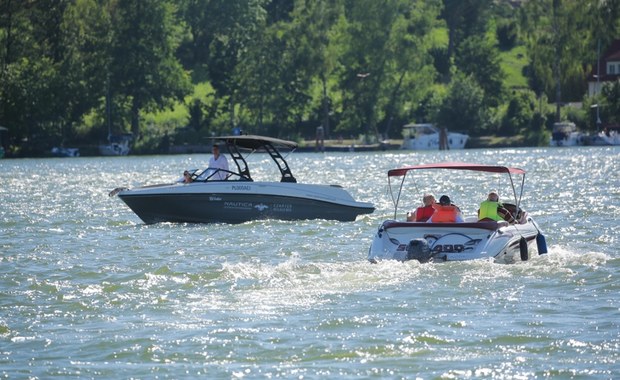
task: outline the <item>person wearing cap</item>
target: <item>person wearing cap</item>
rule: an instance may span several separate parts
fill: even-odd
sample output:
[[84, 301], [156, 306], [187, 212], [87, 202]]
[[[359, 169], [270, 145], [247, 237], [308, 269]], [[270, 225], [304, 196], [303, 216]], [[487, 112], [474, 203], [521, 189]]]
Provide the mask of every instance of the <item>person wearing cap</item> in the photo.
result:
[[418, 208], [412, 212], [407, 213], [407, 222], [426, 222], [433, 214], [435, 210], [433, 206], [436, 202], [434, 195], [426, 193], [422, 198], [423, 206]]
[[499, 196], [497, 191], [493, 190], [489, 192], [486, 200], [481, 203], [478, 212], [478, 221], [487, 220], [501, 221], [503, 220], [510, 219], [509, 222], [514, 221], [507, 210], [503, 206], [499, 200]]
[[464, 222], [460, 209], [456, 205], [452, 204], [451, 200], [448, 195], [443, 195], [440, 197], [439, 204], [434, 205], [435, 212], [433, 214], [428, 220], [427, 222], [438, 223], [453, 223], [455, 222], [460, 223]]
[[211, 179], [216, 180], [225, 180], [228, 175], [229, 167], [228, 162], [225, 156], [220, 154], [219, 144], [214, 144], [212, 148], [213, 155], [209, 161], [209, 168], [214, 170], [215, 172], [211, 178]]

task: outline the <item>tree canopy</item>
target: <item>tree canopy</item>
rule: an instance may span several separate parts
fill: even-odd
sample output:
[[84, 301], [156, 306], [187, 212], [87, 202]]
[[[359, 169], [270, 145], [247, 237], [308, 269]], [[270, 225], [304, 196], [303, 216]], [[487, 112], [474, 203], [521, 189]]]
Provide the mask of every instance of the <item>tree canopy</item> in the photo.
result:
[[[313, 135], [317, 126], [323, 126], [327, 136], [400, 137], [400, 126], [410, 122], [431, 122], [475, 135], [499, 132], [505, 135], [531, 132], [547, 114], [539, 107], [548, 100], [557, 103], [555, 119], [560, 118], [560, 106], [567, 102], [584, 100], [587, 76], [595, 63], [598, 43], [603, 49], [620, 36], [620, 1], [545, 0], [518, 2], [480, 0], [122, 0], [0, 0], [0, 125], [10, 129], [12, 141], [25, 155], [46, 145], [101, 140], [109, 133], [129, 132], [144, 141], [179, 132], [188, 126], [198, 134], [228, 133], [232, 128], [290, 138]], [[519, 48], [525, 58], [523, 85], [509, 84], [506, 51]], [[602, 115], [613, 120], [618, 85], [604, 89], [599, 103], [608, 108]], [[187, 110], [171, 122], [148, 116], [181, 109]]]

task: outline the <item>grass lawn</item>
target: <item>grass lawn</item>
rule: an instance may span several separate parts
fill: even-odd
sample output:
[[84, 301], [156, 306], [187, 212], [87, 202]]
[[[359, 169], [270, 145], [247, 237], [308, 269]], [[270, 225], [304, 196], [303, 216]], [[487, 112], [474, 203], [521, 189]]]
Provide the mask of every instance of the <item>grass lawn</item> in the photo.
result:
[[527, 81], [522, 73], [524, 67], [528, 64], [525, 46], [519, 45], [509, 51], [500, 52], [500, 65], [506, 76], [504, 83], [507, 89], [520, 88], [527, 88]]

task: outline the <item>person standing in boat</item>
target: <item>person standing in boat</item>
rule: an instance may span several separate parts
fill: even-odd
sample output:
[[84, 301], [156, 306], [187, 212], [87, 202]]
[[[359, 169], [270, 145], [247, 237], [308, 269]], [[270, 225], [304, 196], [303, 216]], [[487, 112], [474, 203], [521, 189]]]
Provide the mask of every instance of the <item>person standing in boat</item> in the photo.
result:
[[440, 198], [439, 203], [433, 206], [435, 210], [432, 216], [428, 220], [427, 222], [432, 223], [460, 223], [464, 222], [461, 211], [456, 205], [452, 204], [451, 199], [446, 195], [442, 195]]
[[436, 202], [434, 195], [427, 193], [422, 197], [423, 206], [418, 208], [412, 212], [407, 213], [407, 219], [405, 219], [409, 222], [426, 222], [433, 214], [435, 210], [433, 206]]
[[209, 168], [215, 170], [215, 174], [210, 178], [213, 180], [225, 180], [228, 175], [229, 167], [227, 159], [224, 155], [220, 154], [220, 149], [218, 144], [214, 144], [212, 148], [213, 155], [209, 161]]

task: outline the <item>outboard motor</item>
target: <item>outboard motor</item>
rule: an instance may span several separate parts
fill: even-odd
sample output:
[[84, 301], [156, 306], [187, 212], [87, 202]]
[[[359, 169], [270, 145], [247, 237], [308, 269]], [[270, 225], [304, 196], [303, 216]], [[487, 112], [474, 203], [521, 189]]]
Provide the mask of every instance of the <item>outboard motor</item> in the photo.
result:
[[411, 240], [407, 246], [407, 260], [416, 260], [421, 263], [425, 263], [431, 260], [432, 256], [430, 248], [426, 239], [419, 238], [417, 239]]

